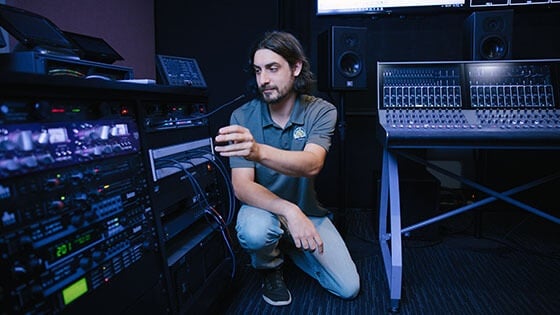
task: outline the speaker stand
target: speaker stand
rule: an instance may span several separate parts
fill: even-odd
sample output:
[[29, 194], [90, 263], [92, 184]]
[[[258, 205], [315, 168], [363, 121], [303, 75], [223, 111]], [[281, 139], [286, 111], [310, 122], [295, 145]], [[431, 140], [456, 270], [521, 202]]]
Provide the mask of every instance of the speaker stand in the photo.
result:
[[345, 149], [346, 141], [346, 131], [345, 108], [345, 96], [344, 92], [340, 92], [338, 115], [339, 153], [339, 184], [338, 188], [339, 198], [339, 204], [338, 211], [340, 214], [338, 221], [338, 228], [341, 234], [345, 236], [347, 229], [347, 191], [348, 185], [347, 185], [346, 162], [346, 147]]

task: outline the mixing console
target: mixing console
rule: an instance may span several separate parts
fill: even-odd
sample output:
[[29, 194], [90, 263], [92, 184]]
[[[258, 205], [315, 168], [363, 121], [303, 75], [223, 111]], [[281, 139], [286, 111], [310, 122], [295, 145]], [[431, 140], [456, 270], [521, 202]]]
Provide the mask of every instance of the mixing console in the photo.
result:
[[382, 128], [383, 141], [392, 145], [411, 145], [429, 142], [441, 145], [463, 143], [467, 145], [498, 146], [506, 145], [523, 146], [560, 145], [560, 110], [557, 103], [559, 80], [559, 60], [524, 60], [522, 61], [492, 61], [382, 63], [378, 63], [378, 103], [379, 121]]

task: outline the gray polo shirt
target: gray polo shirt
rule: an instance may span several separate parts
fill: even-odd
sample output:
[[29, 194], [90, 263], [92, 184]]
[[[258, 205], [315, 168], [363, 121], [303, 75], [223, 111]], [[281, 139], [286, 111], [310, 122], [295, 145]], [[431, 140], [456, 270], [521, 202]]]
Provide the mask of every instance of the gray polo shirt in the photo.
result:
[[[231, 124], [237, 124], [249, 128], [256, 142], [266, 144], [284, 150], [297, 150], [302, 151], [307, 143], [313, 143], [321, 146], [328, 151], [331, 144], [331, 138], [334, 132], [337, 118], [336, 108], [330, 103], [314, 96], [302, 95], [296, 101], [291, 116], [284, 129], [273, 122], [267, 104], [261, 100], [255, 99], [241, 106], [233, 112], [230, 120]], [[281, 174], [258, 163], [252, 162], [240, 157], [230, 157], [230, 164], [231, 168], [255, 168], [255, 181], [267, 188], [280, 197], [296, 204], [309, 216], [324, 216], [329, 212], [317, 202], [313, 178], [293, 177]]]

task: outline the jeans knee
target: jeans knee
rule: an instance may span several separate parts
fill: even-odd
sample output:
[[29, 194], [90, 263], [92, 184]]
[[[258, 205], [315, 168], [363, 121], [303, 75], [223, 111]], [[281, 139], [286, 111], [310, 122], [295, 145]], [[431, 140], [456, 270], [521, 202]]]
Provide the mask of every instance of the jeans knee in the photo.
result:
[[340, 295], [341, 298], [348, 300], [350, 300], [358, 296], [358, 293], [360, 293], [360, 282], [349, 285], [341, 290]]
[[260, 227], [252, 227], [250, 228], [245, 228], [242, 230], [238, 230], [238, 238], [241, 246], [246, 249], [253, 251], [261, 249], [277, 242], [281, 235], [276, 235], [267, 229], [264, 229]]
[[263, 247], [264, 247], [265, 240], [264, 237], [260, 237], [257, 235], [251, 233], [245, 232], [243, 233], [238, 233], [238, 238], [241, 246], [246, 249], [251, 250], [257, 250]]
[[355, 281], [357, 282], [348, 283], [343, 287], [340, 290], [339, 294], [338, 294], [340, 298], [345, 299], [354, 299], [359, 294], [360, 290], [360, 285], [359, 281]]

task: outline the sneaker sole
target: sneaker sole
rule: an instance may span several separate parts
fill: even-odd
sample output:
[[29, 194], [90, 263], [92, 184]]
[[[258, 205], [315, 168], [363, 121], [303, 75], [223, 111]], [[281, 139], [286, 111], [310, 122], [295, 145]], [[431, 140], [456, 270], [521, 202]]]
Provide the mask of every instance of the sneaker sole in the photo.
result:
[[289, 299], [285, 301], [274, 301], [270, 299], [264, 295], [262, 295], [263, 299], [269, 304], [273, 306], [282, 306], [289, 305], [291, 302], [292, 301], [291, 294], [292, 293], [288, 292], [289, 296]]

